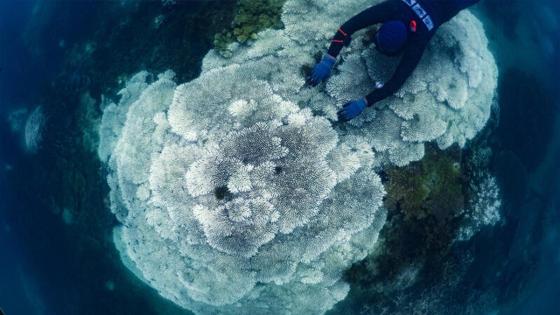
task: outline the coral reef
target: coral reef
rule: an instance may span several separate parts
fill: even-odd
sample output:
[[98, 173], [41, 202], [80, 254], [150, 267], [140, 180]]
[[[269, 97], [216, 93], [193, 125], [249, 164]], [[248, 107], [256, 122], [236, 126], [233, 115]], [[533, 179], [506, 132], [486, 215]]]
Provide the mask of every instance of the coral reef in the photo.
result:
[[[412, 163], [404, 168], [392, 167], [386, 171], [387, 196], [384, 203], [388, 211], [388, 221], [381, 234], [381, 244], [376, 253], [352, 268], [347, 275], [351, 283], [375, 283], [379, 284], [388, 279], [401, 283], [401, 290], [411, 285], [427, 262], [440, 259], [448, 254], [458, 229], [461, 225], [465, 204], [465, 188], [468, 184], [461, 171], [461, 156], [457, 149], [441, 151], [433, 146], [428, 146], [426, 156], [420, 161]], [[357, 289], [365, 292], [355, 294], [358, 298], [362, 294], [372, 297], [371, 291], [377, 291], [376, 286], [367, 284], [363, 288], [359, 285]], [[381, 290], [377, 293], [387, 294]]]
[[404, 168], [391, 167], [387, 171], [388, 179], [387, 188], [388, 195], [385, 205], [390, 209], [402, 211], [405, 217], [411, 219], [422, 219], [432, 213], [442, 220], [451, 213], [464, 208], [465, 204], [465, 197], [463, 191], [464, 179], [461, 172], [461, 165], [460, 154], [450, 152], [444, 153], [430, 146], [424, 158], [420, 161], [412, 163]]
[[[128, 108], [127, 121], [120, 131], [121, 139], [103, 143], [99, 148], [100, 157], [109, 158], [109, 164], [118, 171], [112, 183], [111, 203], [114, 212], [122, 222], [142, 229], [121, 228], [115, 232], [116, 244], [127, 254], [132, 271], [140, 267], [138, 274], [167, 297], [179, 304], [204, 313], [214, 306], [223, 313], [261, 313], [266, 307], [274, 314], [285, 308], [311, 313], [322, 313], [343, 297], [348, 289], [340, 280], [343, 270], [354, 261], [364, 258], [375, 244], [375, 239], [384, 221], [384, 212], [381, 206], [384, 189], [379, 178], [368, 166], [368, 158], [348, 151], [346, 146], [338, 147], [338, 137], [327, 119], [318, 117], [273, 93], [266, 81], [251, 90], [242, 93], [234, 80], [220, 73], [225, 91], [248, 98], [226, 101], [224, 111], [196, 112], [185, 95], [195, 96], [206, 83], [200, 79], [176, 88], [170, 72], [164, 73], [151, 85], [143, 84], [148, 74], [144, 72], [133, 77], [122, 94], [121, 103], [107, 105], [106, 113]], [[300, 295], [322, 295], [323, 304], [302, 305], [291, 299], [291, 290], [301, 291]], [[167, 265], [155, 264], [158, 257], [173, 256], [172, 252], [182, 253]], [[342, 165], [340, 160], [348, 154], [355, 157], [355, 164], [349, 168]], [[111, 139], [113, 129], [101, 128], [101, 139]], [[130, 252], [126, 247], [134, 246], [139, 236], [148, 242]], [[147, 253], [156, 249], [166, 250], [154, 256]], [[149, 205], [141, 214], [129, 212], [143, 207]], [[197, 128], [204, 133], [196, 134], [186, 128]], [[113, 127], [112, 123], [103, 120], [102, 126]], [[141, 152], [137, 145], [151, 150]], [[119, 117], [105, 114], [103, 119]], [[163, 111], [170, 106], [168, 116]], [[212, 124], [217, 118], [221, 124]]]
[[483, 179], [475, 179], [478, 181], [473, 184], [472, 191], [473, 196], [471, 198], [469, 208], [466, 212], [465, 219], [467, 221], [461, 228], [458, 233], [458, 240], [467, 240], [469, 239], [484, 226], [493, 226], [501, 220], [500, 210], [501, 206], [501, 200], [500, 191], [495, 178], [487, 174]]
[[257, 33], [262, 30], [269, 28], [280, 28], [283, 26], [281, 19], [282, 6], [286, 0], [237, 0], [236, 12], [230, 29], [225, 30], [220, 33], [215, 35], [214, 42], [215, 48], [225, 56], [231, 56], [231, 52], [228, 49], [228, 45], [234, 42], [243, 43], [249, 40], [253, 40], [257, 38]]
[[501, 219], [500, 208], [501, 202], [499, 190], [495, 178], [489, 175], [486, 156], [481, 153], [466, 155], [455, 147], [442, 151], [429, 144], [424, 158], [403, 168], [393, 167], [388, 169], [385, 174], [387, 193], [385, 204], [388, 211], [388, 219], [380, 235], [380, 243], [376, 250], [364, 260], [353, 265], [344, 276], [352, 286], [347, 299], [337, 305], [330, 314], [354, 313], [367, 314], [386, 313], [390, 314], [431, 313], [446, 313], [453, 304], [454, 313], [469, 314], [479, 314], [495, 305], [496, 292], [489, 290], [485, 292], [470, 288], [463, 293], [471, 300], [466, 304], [454, 302], [454, 296], [468, 285], [469, 280], [464, 278], [474, 260], [472, 251], [464, 247], [467, 241], [484, 227], [496, 225]]
[[[347, 295], [349, 287], [342, 277], [344, 270], [372, 252], [386, 216], [382, 201], [385, 191], [377, 172], [394, 165], [403, 166], [423, 158], [426, 142], [435, 141], [441, 149], [456, 144], [462, 146], [486, 124], [495, 92], [497, 72], [480, 22], [469, 12], [464, 12], [439, 31], [415, 74], [401, 91], [349, 124], [341, 125], [335, 122], [336, 112], [342, 102], [366, 94], [376, 80], [385, 80], [393, 65], [363, 41], [355, 40], [342, 55], [343, 61], [327, 84], [315, 89], [307, 88], [300, 68], [313, 63], [313, 54], [324, 49], [336, 28], [347, 18], [371, 5], [371, 1], [353, 0], [343, 6], [326, 1], [289, 0], [284, 4], [282, 18], [285, 28], [263, 30], [251, 45], [230, 44], [232, 56], [226, 60], [214, 49], [203, 60], [201, 75], [197, 79], [177, 86], [170, 71], [161, 74], [152, 83], [146, 71], [135, 75], [120, 93], [120, 102], [106, 105], [100, 129], [99, 158], [108, 164], [111, 208], [122, 225], [115, 230], [114, 241], [126, 266], [165, 297], [199, 314], [322, 314]], [[436, 185], [454, 179], [446, 175], [437, 179], [430, 191], [437, 192]]]

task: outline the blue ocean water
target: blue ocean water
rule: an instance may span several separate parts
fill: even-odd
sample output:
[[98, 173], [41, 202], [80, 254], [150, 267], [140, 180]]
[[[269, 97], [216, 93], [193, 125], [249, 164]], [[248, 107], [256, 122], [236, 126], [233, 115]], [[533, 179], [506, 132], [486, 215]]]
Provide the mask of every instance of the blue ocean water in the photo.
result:
[[[152, 289], [133, 277], [120, 262], [111, 242], [110, 230], [115, 223], [108, 212], [104, 198], [108, 192], [98, 172], [100, 165], [75, 150], [76, 128], [79, 124], [74, 104], [79, 90], [86, 86], [99, 95], [104, 85], [111, 86], [115, 82], [90, 82], [92, 77], [104, 77], [90, 71], [91, 63], [109, 65], [114, 61], [102, 54], [97, 56], [103, 61], [77, 60], [73, 48], [84, 43], [93, 43], [99, 47], [114, 44], [115, 33], [106, 30], [117, 29], [123, 19], [142, 22], [142, 17], [149, 14], [168, 16], [172, 22], [175, 13], [157, 3], [123, 6], [108, 2], [82, 1], [55, 2], [31, 1], [0, 1], [0, 162], [0, 308], [8, 314], [189, 314], [159, 297]], [[538, 2], [522, 1], [483, 0], [475, 12], [485, 22], [500, 69], [500, 123], [493, 136], [491, 145], [496, 154], [491, 165], [503, 188], [505, 224], [497, 229], [484, 231], [472, 243], [478, 261], [470, 272], [472, 279], [471, 287], [483, 290], [490, 288], [503, 292], [496, 314], [559, 314], [560, 273], [560, 108], [557, 73], [560, 68], [559, 20], [560, 4], [554, 0]], [[40, 105], [45, 107], [51, 123], [45, 131], [42, 147], [38, 154], [31, 154], [24, 149], [21, 131], [14, 130], [9, 114], [22, 109], [28, 113]], [[185, 62], [190, 68], [197, 68], [201, 58], [211, 45], [200, 37], [202, 31], [187, 34], [193, 42]], [[128, 64], [119, 70], [132, 72], [147, 66], [142, 59], [136, 64], [123, 55], [118, 62]], [[124, 36], [141, 49], [142, 37], [134, 39]], [[200, 4], [180, 3], [192, 12]], [[53, 86], [66, 90], [65, 94], [52, 94]], [[105, 49], [118, 51], [125, 48], [113, 46]], [[73, 205], [71, 211], [59, 205]], [[501, 274], [490, 277], [490, 271]], [[156, 6], [160, 12], [151, 12]], [[527, 28], [529, 33], [518, 31]], [[529, 41], [534, 45], [522, 45]]]

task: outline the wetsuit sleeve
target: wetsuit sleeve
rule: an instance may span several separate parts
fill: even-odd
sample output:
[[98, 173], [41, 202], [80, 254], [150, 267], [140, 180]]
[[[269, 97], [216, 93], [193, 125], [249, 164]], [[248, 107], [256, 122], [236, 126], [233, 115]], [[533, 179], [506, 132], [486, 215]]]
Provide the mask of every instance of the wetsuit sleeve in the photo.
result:
[[340, 52], [343, 46], [350, 43], [352, 34], [359, 30], [374, 24], [380, 23], [390, 19], [396, 16], [395, 14], [399, 9], [395, 3], [395, 1], [387, 1], [376, 5], [375, 5], [367, 9], [356, 15], [342, 25], [335, 34], [331, 42], [328, 52], [328, 54], [336, 58]]
[[425, 41], [410, 43], [407, 47], [403, 54], [402, 58], [393, 75], [384, 85], [383, 87], [375, 90], [366, 96], [368, 106], [372, 106], [376, 103], [392, 95], [400, 89], [416, 68], [420, 61], [425, 50], [429, 40], [423, 40]]

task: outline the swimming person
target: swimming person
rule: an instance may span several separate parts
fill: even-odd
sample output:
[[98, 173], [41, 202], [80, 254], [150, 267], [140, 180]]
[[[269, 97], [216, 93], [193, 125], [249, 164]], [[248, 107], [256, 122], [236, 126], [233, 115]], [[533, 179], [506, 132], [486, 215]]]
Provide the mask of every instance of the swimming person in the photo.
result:
[[363, 11], [346, 22], [340, 27], [333, 38], [329, 49], [322, 59], [314, 68], [309, 81], [311, 85], [315, 86], [329, 77], [332, 69], [343, 46], [349, 45], [353, 33], [359, 30], [374, 24], [383, 23], [375, 35], [373, 40], [377, 50], [385, 55], [392, 56], [402, 55], [400, 62], [391, 78], [384, 84], [376, 84], [376, 89], [362, 99], [350, 101], [343, 106], [338, 112], [338, 121], [347, 121], [356, 117], [366, 108], [392, 95], [399, 90], [417, 66], [430, 40], [438, 28], [456, 15], [462, 10], [480, 1], [481, 0], [388, 0]]

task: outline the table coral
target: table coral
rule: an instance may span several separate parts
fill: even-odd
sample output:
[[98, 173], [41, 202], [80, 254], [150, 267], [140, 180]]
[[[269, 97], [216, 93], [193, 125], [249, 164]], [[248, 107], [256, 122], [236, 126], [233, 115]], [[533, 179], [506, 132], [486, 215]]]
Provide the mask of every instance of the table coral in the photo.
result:
[[423, 158], [425, 142], [434, 141], [443, 149], [455, 143], [462, 146], [484, 126], [489, 116], [495, 92], [497, 71], [480, 22], [470, 12], [463, 12], [439, 31], [417, 70], [402, 90], [347, 125], [335, 123], [336, 111], [345, 100], [365, 95], [377, 80], [384, 80], [395, 62], [388, 62], [363, 41], [357, 40], [342, 54], [343, 60], [327, 84], [314, 89], [306, 87], [301, 67], [313, 63], [315, 53], [324, 49], [339, 24], [370, 5], [372, 1], [354, 0], [341, 4], [324, 0], [288, 0], [283, 7], [282, 19], [285, 29], [259, 31], [256, 41], [246, 45], [230, 44], [231, 58], [224, 58], [214, 49], [204, 59], [200, 77], [177, 86], [170, 71], [160, 74], [157, 80], [149, 83], [147, 73], [141, 72], [131, 79], [121, 93], [121, 101], [106, 105], [100, 131], [99, 157], [108, 164], [111, 207], [122, 225], [115, 230], [114, 238], [124, 263], [140, 278], [156, 289], [163, 296], [199, 314], [322, 314], [347, 295], [348, 287], [342, 277], [344, 270], [372, 252], [386, 216], [382, 203], [385, 191], [377, 172], [391, 165], [403, 166]]

